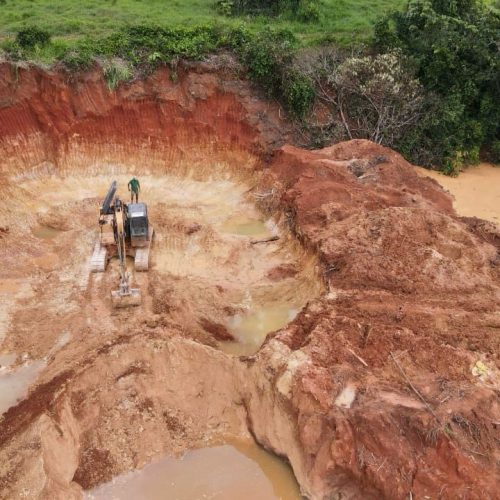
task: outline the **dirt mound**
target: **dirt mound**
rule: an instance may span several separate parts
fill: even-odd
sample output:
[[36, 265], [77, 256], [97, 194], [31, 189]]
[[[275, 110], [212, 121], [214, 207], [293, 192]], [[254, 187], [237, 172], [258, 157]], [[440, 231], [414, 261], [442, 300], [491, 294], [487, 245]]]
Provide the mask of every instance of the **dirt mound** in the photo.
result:
[[[6, 64], [0, 65], [0, 176], [10, 199], [1, 201], [0, 277], [9, 286], [0, 287], [0, 349], [47, 362], [29, 395], [0, 418], [0, 497], [80, 498], [83, 491], [127, 470], [140, 467], [164, 453], [177, 453], [231, 436], [254, 437], [265, 447], [288, 459], [305, 495], [311, 498], [495, 498], [499, 479], [499, 379], [500, 277], [498, 231], [493, 225], [455, 216], [450, 198], [434, 181], [420, 177], [399, 154], [366, 141], [351, 141], [313, 152], [280, 145], [290, 137], [277, 108], [254, 95], [248, 84], [209, 65], [181, 66], [175, 82], [166, 68], [110, 93], [98, 68], [69, 82], [66, 74], [21, 67], [17, 75]], [[114, 176], [124, 183], [132, 173], [142, 177], [156, 231], [151, 272], [135, 277], [146, 297], [142, 308], [111, 313], [109, 297], [114, 273], [89, 279], [88, 259], [96, 214], [96, 192]], [[240, 358], [218, 351], [220, 338], [229, 339], [227, 318], [241, 314], [255, 304], [277, 308], [278, 300], [303, 310], [285, 328], [270, 334], [257, 354]], [[35, 235], [39, 224], [58, 232], [45, 239]]]
[[[320, 255], [329, 289], [328, 295], [310, 304], [288, 328], [278, 334], [267, 346], [280, 341], [291, 350], [277, 373], [277, 388], [290, 400], [297, 414], [300, 447], [308, 451], [310, 480], [326, 494], [332, 487], [342, 491], [352, 479], [376, 488], [375, 497], [404, 498], [410, 492], [418, 497], [440, 495], [444, 497], [494, 498], [498, 477], [497, 462], [499, 456], [498, 391], [500, 278], [497, 246], [492, 245], [500, 233], [490, 224], [483, 225], [454, 216], [449, 196], [433, 182], [418, 177], [411, 166], [395, 153], [365, 141], [353, 141], [319, 151], [305, 152], [287, 146], [281, 149], [270, 168], [266, 186], [273, 186], [291, 221], [297, 236]], [[479, 360], [488, 366], [488, 375], [480, 380], [473, 368]], [[363, 174], [353, 170], [353, 165], [369, 165]]]

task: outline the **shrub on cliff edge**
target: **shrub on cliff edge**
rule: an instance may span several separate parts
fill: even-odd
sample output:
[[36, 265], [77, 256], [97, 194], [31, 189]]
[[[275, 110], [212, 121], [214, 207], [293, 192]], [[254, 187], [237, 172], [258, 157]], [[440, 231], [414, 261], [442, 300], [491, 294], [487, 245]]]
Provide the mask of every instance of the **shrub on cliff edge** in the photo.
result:
[[50, 42], [51, 38], [50, 33], [47, 31], [39, 28], [35, 26], [30, 26], [20, 30], [17, 34], [16, 39], [16, 43], [23, 49], [33, 49], [36, 47], [41, 47], [45, 46]]

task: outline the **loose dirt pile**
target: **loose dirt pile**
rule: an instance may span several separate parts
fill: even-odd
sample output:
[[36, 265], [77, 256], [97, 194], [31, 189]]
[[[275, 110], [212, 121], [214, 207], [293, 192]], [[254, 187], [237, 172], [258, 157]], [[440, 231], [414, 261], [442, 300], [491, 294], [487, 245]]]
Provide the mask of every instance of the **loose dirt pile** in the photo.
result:
[[[378, 488], [375, 494], [401, 499], [410, 492], [419, 497], [431, 496], [493, 498], [498, 477], [499, 438], [498, 427], [498, 368], [500, 312], [499, 305], [499, 231], [490, 223], [458, 218], [451, 213], [450, 200], [432, 180], [418, 178], [412, 167], [395, 153], [364, 141], [354, 141], [315, 152], [306, 152], [285, 146], [277, 155], [266, 181], [279, 193], [286, 212], [294, 214], [295, 230], [306, 246], [315, 250], [321, 259], [330, 290], [325, 297], [313, 303], [277, 337], [301, 360], [299, 374], [293, 361], [296, 384], [288, 393], [302, 425], [301, 445], [310, 452], [312, 474], [324, 489], [334, 486], [341, 489], [354, 478]], [[488, 367], [480, 381], [477, 376], [482, 363]], [[348, 391], [348, 405], [340, 396]]]
[[[498, 375], [500, 312], [500, 236], [494, 225], [455, 216], [449, 196], [432, 180], [421, 178], [400, 155], [365, 141], [353, 141], [310, 152], [279, 144], [289, 139], [277, 109], [256, 97], [238, 77], [204, 65], [181, 69], [175, 82], [165, 69], [110, 94], [98, 70], [69, 83], [63, 73], [0, 66], [0, 175], [7, 196], [0, 202], [0, 255], [2, 259], [0, 325], [1, 352], [19, 354], [16, 364], [43, 359], [46, 364], [27, 397], [0, 417], [0, 497], [81, 498], [81, 492], [166, 453], [174, 453], [220, 441], [225, 436], [254, 437], [267, 448], [288, 459], [305, 495], [312, 498], [435, 498], [495, 498], [500, 454]], [[116, 284], [116, 265], [103, 275], [89, 277], [88, 261], [95, 232], [98, 203], [112, 177], [124, 184], [132, 173], [140, 176], [157, 234], [151, 272], [134, 276], [147, 297], [142, 307], [113, 313], [108, 293]], [[238, 358], [220, 351], [234, 319], [252, 308], [301, 308], [308, 303], [288, 326], [270, 335], [258, 353]], [[278, 234], [278, 241], [255, 245], [251, 243]]]

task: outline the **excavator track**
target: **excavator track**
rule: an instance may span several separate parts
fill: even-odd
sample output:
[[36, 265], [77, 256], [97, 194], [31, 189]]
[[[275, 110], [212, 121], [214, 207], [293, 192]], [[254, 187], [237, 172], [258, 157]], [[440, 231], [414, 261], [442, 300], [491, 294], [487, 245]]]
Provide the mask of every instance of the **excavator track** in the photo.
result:
[[134, 263], [136, 271], [147, 271], [149, 268], [149, 259], [152, 240], [154, 232], [153, 228], [150, 225], [149, 230], [149, 238], [148, 245], [145, 247], [135, 248], [135, 258]]
[[98, 239], [95, 244], [91, 259], [90, 265], [91, 269], [91, 272], [104, 272], [106, 268], [107, 262], [107, 251], [106, 247], [102, 246]]

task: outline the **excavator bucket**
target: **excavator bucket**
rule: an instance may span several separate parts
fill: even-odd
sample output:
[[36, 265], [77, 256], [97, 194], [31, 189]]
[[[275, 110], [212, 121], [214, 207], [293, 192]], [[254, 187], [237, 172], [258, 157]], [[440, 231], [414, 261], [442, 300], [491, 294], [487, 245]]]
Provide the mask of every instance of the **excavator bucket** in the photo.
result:
[[120, 289], [111, 292], [112, 304], [114, 308], [124, 308], [134, 306], [139, 306], [142, 300], [141, 293], [140, 289], [136, 288], [129, 288], [127, 292], [125, 293]]
[[111, 292], [112, 302], [114, 308], [121, 308], [133, 306], [137, 306], [141, 304], [141, 293], [140, 289], [136, 288], [132, 288], [130, 285], [130, 277], [127, 272], [122, 270], [122, 275], [119, 286], [118, 290], [113, 291]]

